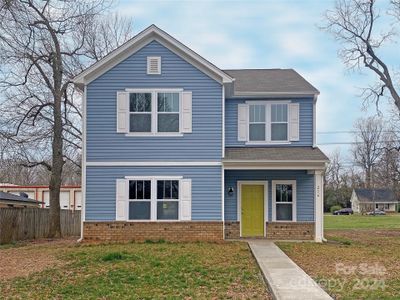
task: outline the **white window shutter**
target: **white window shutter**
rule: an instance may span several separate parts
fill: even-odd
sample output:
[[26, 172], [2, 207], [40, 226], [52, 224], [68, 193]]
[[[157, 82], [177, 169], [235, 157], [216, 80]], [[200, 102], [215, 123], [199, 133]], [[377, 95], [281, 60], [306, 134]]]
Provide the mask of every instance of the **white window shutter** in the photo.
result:
[[117, 92], [117, 132], [120, 133], [128, 133], [129, 131], [129, 93], [127, 92]]
[[292, 141], [299, 141], [299, 103], [293, 103], [289, 104], [289, 140]]
[[247, 141], [248, 139], [247, 135], [248, 133], [248, 126], [249, 110], [249, 106], [246, 104], [238, 104], [238, 141]]
[[182, 126], [181, 131], [184, 133], [191, 133], [192, 131], [192, 92], [188, 91], [184, 91], [182, 94]]
[[117, 179], [116, 182], [116, 220], [118, 221], [127, 220], [127, 205], [128, 185], [128, 181], [125, 179]]
[[181, 197], [180, 195], [181, 201], [181, 220], [191, 220], [191, 202], [192, 194], [191, 179], [183, 179], [179, 182], [181, 183], [181, 190], [180, 188]]

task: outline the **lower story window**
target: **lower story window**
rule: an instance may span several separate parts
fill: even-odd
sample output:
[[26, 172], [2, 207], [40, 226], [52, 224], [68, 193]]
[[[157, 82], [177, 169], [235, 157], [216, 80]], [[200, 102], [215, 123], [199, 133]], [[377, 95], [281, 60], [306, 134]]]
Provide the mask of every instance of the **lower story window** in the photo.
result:
[[151, 220], [151, 180], [130, 180], [129, 183], [129, 220]]
[[157, 180], [157, 220], [179, 220], [179, 180]]
[[179, 180], [168, 180], [150, 179], [148, 180], [129, 180], [129, 199], [128, 214], [129, 220], [179, 220], [179, 198], [180, 194], [179, 187]]
[[285, 181], [279, 182], [273, 182], [273, 186], [274, 196], [273, 202], [275, 213], [275, 221], [295, 221], [296, 209], [295, 203], [296, 199], [295, 190], [295, 182], [291, 181]]

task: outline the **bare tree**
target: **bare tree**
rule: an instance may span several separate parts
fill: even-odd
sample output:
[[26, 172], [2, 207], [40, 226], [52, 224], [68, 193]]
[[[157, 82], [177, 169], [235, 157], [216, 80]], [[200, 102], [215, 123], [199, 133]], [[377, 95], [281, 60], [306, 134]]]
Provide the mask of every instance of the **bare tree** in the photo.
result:
[[400, 138], [399, 136], [399, 132], [392, 127], [391, 127], [384, 132], [382, 139], [382, 153], [379, 159], [379, 163], [377, 165], [375, 169], [376, 177], [376, 181], [379, 186], [387, 188], [390, 188], [398, 194], [400, 192], [399, 188], [400, 174], [400, 152], [398, 151], [398, 147]]
[[333, 35], [337, 41], [341, 42], [342, 48], [339, 54], [346, 66], [351, 69], [355, 68], [360, 69], [364, 67], [374, 73], [377, 77], [377, 82], [364, 89], [362, 96], [367, 102], [374, 101], [377, 106], [382, 96], [387, 96], [392, 99], [398, 110], [400, 110], [400, 92], [399, 81], [396, 77], [396, 72], [388, 66], [384, 59], [378, 51], [388, 41], [396, 37], [396, 25], [400, 20], [400, 0], [393, 0], [388, 3], [387, 12], [383, 15], [390, 25], [384, 31], [378, 22], [381, 15], [375, 0], [337, 0], [334, 9], [327, 11], [325, 15], [326, 23], [321, 27]]
[[355, 140], [355, 144], [353, 147], [352, 151], [355, 163], [363, 169], [365, 177], [365, 183], [366, 187], [370, 188], [371, 186], [374, 167], [380, 158], [382, 153], [382, 146], [381, 141], [383, 129], [382, 121], [375, 117], [369, 117], [369, 118], [357, 120], [354, 126], [355, 132], [354, 136]]
[[[49, 237], [57, 237], [61, 235], [59, 194], [62, 181], [63, 168], [66, 163], [79, 165], [81, 133], [80, 124], [81, 113], [79, 96], [72, 85], [71, 79], [89, 64], [105, 55], [105, 51], [114, 48], [126, 40], [131, 33], [131, 29], [126, 26], [129, 22], [117, 18], [121, 22], [119, 28], [101, 27], [101, 24], [112, 24], [111, 20], [103, 22], [104, 13], [111, 7], [108, 0], [75, 1], [71, 0], [48, 0], [44, 1], [26, 0], [0, 0], [0, 62], [1, 66], [0, 79], [0, 87], [3, 99], [1, 114], [2, 121], [0, 125], [2, 136], [13, 143], [13, 152], [23, 158], [25, 167], [41, 166], [50, 172], [50, 208], [51, 224]], [[103, 39], [93, 38], [101, 34], [93, 29], [100, 27], [108, 33], [102, 32]], [[97, 53], [96, 58], [91, 53]]]

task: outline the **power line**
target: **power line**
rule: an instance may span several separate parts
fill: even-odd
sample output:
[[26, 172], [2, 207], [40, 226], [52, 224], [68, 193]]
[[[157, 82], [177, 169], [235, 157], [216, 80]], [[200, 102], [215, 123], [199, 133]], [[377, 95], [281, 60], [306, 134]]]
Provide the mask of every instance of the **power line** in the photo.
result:
[[[353, 134], [356, 133], [360, 133], [361, 131], [350, 130], [347, 130], [343, 131], [317, 131], [317, 134], [334, 134], [349, 133]], [[387, 131], [380, 131], [383, 133], [400, 133], [400, 131], [394, 130], [395, 131], [391, 130]]]
[[[324, 142], [320, 143], [316, 143], [319, 145], [349, 145], [364, 144], [364, 142]], [[400, 140], [388, 140], [384, 141], [379, 141], [379, 143], [399, 143], [400, 141]]]

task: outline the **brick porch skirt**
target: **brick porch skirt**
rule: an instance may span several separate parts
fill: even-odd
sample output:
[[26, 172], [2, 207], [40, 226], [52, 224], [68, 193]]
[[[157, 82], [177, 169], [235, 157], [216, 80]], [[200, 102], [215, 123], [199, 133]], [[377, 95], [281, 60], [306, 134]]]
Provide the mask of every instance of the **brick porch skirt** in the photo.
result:
[[[315, 235], [315, 222], [266, 222], [266, 238], [274, 240], [313, 240]], [[236, 239], [240, 238], [240, 222], [225, 222], [225, 239]]]
[[223, 223], [219, 221], [191, 221], [169, 222], [127, 222], [121, 221], [99, 222], [88, 222], [83, 223], [83, 236], [85, 241], [142, 241], [151, 240], [155, 241], [159, 240], [172, 241], [183, 241], [187, 242], [200, 241], [223, 241]]

